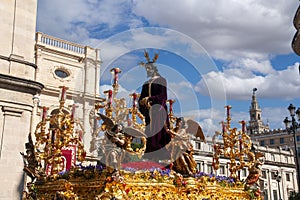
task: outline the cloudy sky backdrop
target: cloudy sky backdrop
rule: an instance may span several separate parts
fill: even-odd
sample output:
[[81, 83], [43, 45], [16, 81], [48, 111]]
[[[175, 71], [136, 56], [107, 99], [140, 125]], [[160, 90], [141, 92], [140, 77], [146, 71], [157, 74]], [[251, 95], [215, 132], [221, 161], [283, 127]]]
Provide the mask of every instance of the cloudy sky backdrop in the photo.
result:
[[157, 64], [160, 71], [168, 80], [170, 98], [177, 98], [179, 106], [175, 110], [178, 115], [195, 117], [209, 134], [213, 133], [216, 129], [220, 129], [219, 122], [224, 120], [225, 114], [223, 106], [229, 104], [233, 106], [232, 113], [233, 121], [249, 120], [249, 108], [253, 88], [258, 88], [257, 97], [262, 110], [262, 117], [266, 123], [269, 122], [272, 129], [283, 128], [283, 118], [288, 115], [287, 107], [291, 103], [300, 107], [300, 77], [298, 72], [299, 58], [291, 49], [291, 41], [296, 31], [293, 25], [293, 18], [298, 7], [299, 1], [274, 0], [270, 1], [262, 0], [215, 0], [211, 1], [199, 0], [121, 0], [117, 1], [105, 0], [56, 0], [48, 1], [40, 0], [38, 6], [37, 31], [56, 37], [101, 49], [102, 69], [101, 84], [106, 90], [111, 79], [107, 72], [111, 67], [124, 67], [120, 78], [121, 86], [121, 92], [128, 92], [139, 91], [139, 87], [146, 80], [146, 75], [142, 68], [138, 67], [138, 63], [145, 60], [142, 54], [144, 49], [149, 49], [151, 58], [155, 52], [160, 54]]

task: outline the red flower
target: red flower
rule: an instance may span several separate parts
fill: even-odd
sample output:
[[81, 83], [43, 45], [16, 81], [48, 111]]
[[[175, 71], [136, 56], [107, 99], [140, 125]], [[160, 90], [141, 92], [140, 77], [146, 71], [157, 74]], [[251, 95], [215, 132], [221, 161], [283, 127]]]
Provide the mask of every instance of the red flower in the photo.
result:
[[125, 191], [127, 195], [130, 191], [130, 190], [128, 187]]

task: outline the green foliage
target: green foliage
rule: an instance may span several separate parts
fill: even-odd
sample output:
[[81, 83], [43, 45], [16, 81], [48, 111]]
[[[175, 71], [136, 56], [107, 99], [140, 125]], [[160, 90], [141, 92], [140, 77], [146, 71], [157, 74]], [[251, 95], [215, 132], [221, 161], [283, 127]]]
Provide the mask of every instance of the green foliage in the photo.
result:
[[143, 144], [135, 143], [131, 143], [131, 147], [135, 152], [136, 150], [137, 149], [141, 149], [143, 146]]

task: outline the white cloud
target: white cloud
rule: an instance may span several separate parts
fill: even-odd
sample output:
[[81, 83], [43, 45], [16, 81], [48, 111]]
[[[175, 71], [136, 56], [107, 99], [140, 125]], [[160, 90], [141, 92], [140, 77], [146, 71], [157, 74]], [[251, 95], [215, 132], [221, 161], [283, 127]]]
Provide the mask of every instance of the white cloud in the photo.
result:
[[[267, 74], [271, 74], [275, 73], [275, 71], [272, 66], [269, 60], [263, 60], [247, 58], [240, 58], [242, 59], [237, 59], [233, 61], [229, 64], [229, 67], [243, 69], [243, 71], [245, 71], [249, 70], [249, 71], [261, 73], [265, 75]], [[242, 74], [238, 74], [240, 75]], [[241, 77], [243, 76], [239, 76]]]
[[110, 36], [113, 31], [114, 33], [117, 26], [135, 27], [141, 24], [140, 19], [132, 14], [130, 1], [126, 0], [113, 1], [105, 0], [98, 1], [94, 0], [87, 1], [81, 0], [66, 0], [62, 1], [58, 0], [53, 0], [51, 1], [39, 1], [38, 8], [38, 22], [37, 20], [38, 30], [57, 37], [81, 43], [90, 37], [95, 38], [101, 38]]
[[181, 115], [186, 118], [189, 118], [198, 121], [198, 122], [202, 128], [205, 135], [210, 135], [210, 136], [214, 135], [215, 131], [222, 129], [219, 123], [225, 119], [225, 116], [223, 111], [211, 108], [212, 109], [205, 109], [193, 110], [186, 112], [185, 112]]
[[[299, 97], [300, 87], [300, 79], [298, 69], [298, 63], [295, 63], [295, 65], [291, 66], [284, 70], [274, 72], [273, 69], [271, 74], [268, 74], [264, 76], [258, 75], [251, 73], [246, 69], [242, 68], [238, 68], [226, 70], [222, 72], [211, 72], [203, 76], [203, 79], [196, 85], [195, 90], [206, 96], [211, 96], [210, 92], [211, 90], [218, 94], [224, 92], [226, 93], [228, 99], [232, 99], [247, 100], [249, 97], [249, 92], [254, 88], [259, 88], [261, 98], [277, 98], [290, 99]], [[221, 81], [222, 81], [224, 88], [219, 87]], [[241, 75], [245, 72], [243, 71], [247, 72], [243, 75]]]
[[290, 43], [295, 31], [292, 25], [292, 19], [298, 5], [296, 1], [277, 0], [267, 4], [265, 0], [250, 0], [238, 1], [234, 0], [196, 1], [167, 0], [163, 1], [156, 0], [152, 1], [145, 1], [136, 0], [134, 9], [135, 13], [146, 18], [153, 24], [157, 24], [178, 30], [190, 36], [199, 42], [216, 58], [220, 58], [218, 52], [222, 52], [222, 58], [231, 60], [235, 58], [239, 55], [250, 57], [256, 54], [283, 53], [291, 52]]
[[142, 17], [150, 23], [150, 25], [157, 25], [176, 30], [192, 37], [206, 48], [210, 54], [219, 59], [232, 60], [239, 56], [253, 58], [259, 56], [267, 57], [270, 52], [275, 54], [291, 52], [290, 42], [295, 32], [292, 22], [293, 16], [298, 6], [296, 1], [275, 0], [270, 3], [263, 0], [245, 0], [241, 2], [236, 0], [194, 1], [168, 0], [163, 1], [157, 0], [149, 1], [141, 0], [127, 1], [129, 0], [114, 1], [106, 0], [98, 1], [68, 0], [62, 1], [54, 0], [52, 1], [39, 1], [38, 18], [38, 30], [49, 34], [55, 36], [78, 42], [83, 42], [90, 38], [101, 38], [109, 36], [119, 30], [126, 30], [143, 26]]
[[285, 129], [283, 121], [286, 116], [289, 116], [288, 110], [287, 109], [288, 105], [285, 106], [287, 107], [266, 107], [262, 108], [262, 118], [264, 119], [264, 123], [269, 123], [270, 127], [270, 129], [276, 129], [280, 128]]
[[168, 89], [171, 91], [167, 94], [169, 94], [169, 98], [174, 99], [179, 99], [179, 101], [188, 100], [193, 96], [195, 96], [195, 90], [194, 92], [193, 87], [189, 82], [181, 81], [175, 82], [171, 82], [169, 81], [168, 85]]

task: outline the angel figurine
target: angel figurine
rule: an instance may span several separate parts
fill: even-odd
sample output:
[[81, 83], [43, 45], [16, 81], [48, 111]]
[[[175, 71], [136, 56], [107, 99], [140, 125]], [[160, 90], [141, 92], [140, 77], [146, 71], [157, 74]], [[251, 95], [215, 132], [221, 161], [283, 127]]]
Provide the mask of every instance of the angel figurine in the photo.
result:
[[28, 141], [25, 145], [26, 150], [26, 154], [25, 154], [22, 152], [19, 153], [22, 155], [23, 159], [24, 166], [23, 171], [31, 178], [31, 182], [32, 182], [36, 179], [34, 178], [39, 178], [41, 174], [39, 173], [40, 164], [37, 159], [35, 153], [35, 148], [32, 140], [31, 133], [29, 133], [28, 137]]
[[246, 183], [245, 186], [246, 189], [249, 188], [254, 185], [254, 186], [259, 187], [258, 182], [258, 181], [262, 179], [260, 178], [261, 174], [261, 171], [260, 166], [264, 164], [264, 155], [265, 157], [264, 153], [260, 152], [254, 152], [256, 153], [250, 152], [249, 151], [248, 156], [250, 161], [254, 163], [249, 168], [249, 174], [246, 179], [245, 182]]
[[183, 175], [187, 176], [191, 176], [195, 174], [196, 172], [196, 163], [193, 156], [194, 151], [192, 143], [190, 141], [190, 136], [188, 133], [195, 135], [196, 137], [200, 137], [201, 141], [205, 141], [205, 138], [201, 128], [199, 124], [191, 119], [187, 120], [188, 127], [186, 129], [184, 118], [180, 117], [182, 118], [176, 118], [176, 125], [174, 129], [169, 132], [173, 135], [172, 141], [168, 144], [167, 148], [171, 148], [171, 160], [173, 164], [172, 168], [177, 172], [181, 173]]
[[[120, 124], [114, 123], [112, 119], [103, 114], [99, 113], [100, 117], [103, 121], [102, 127], [105, 132], [104, 150], [106, 157], [105, 161], [107, 166], [112, 170], [119, 169], [123, 160], [125, 155], [125, 151], [129, 152], [129, 153], [137, 155], [141, 157], [146, 149], [146, 137], [144, 133], [134, 128], [130, 127], [124, 127]], [[133, 138], [140, 138], [145, 145], [140, 149], [133, 150], [131, 146]]]

